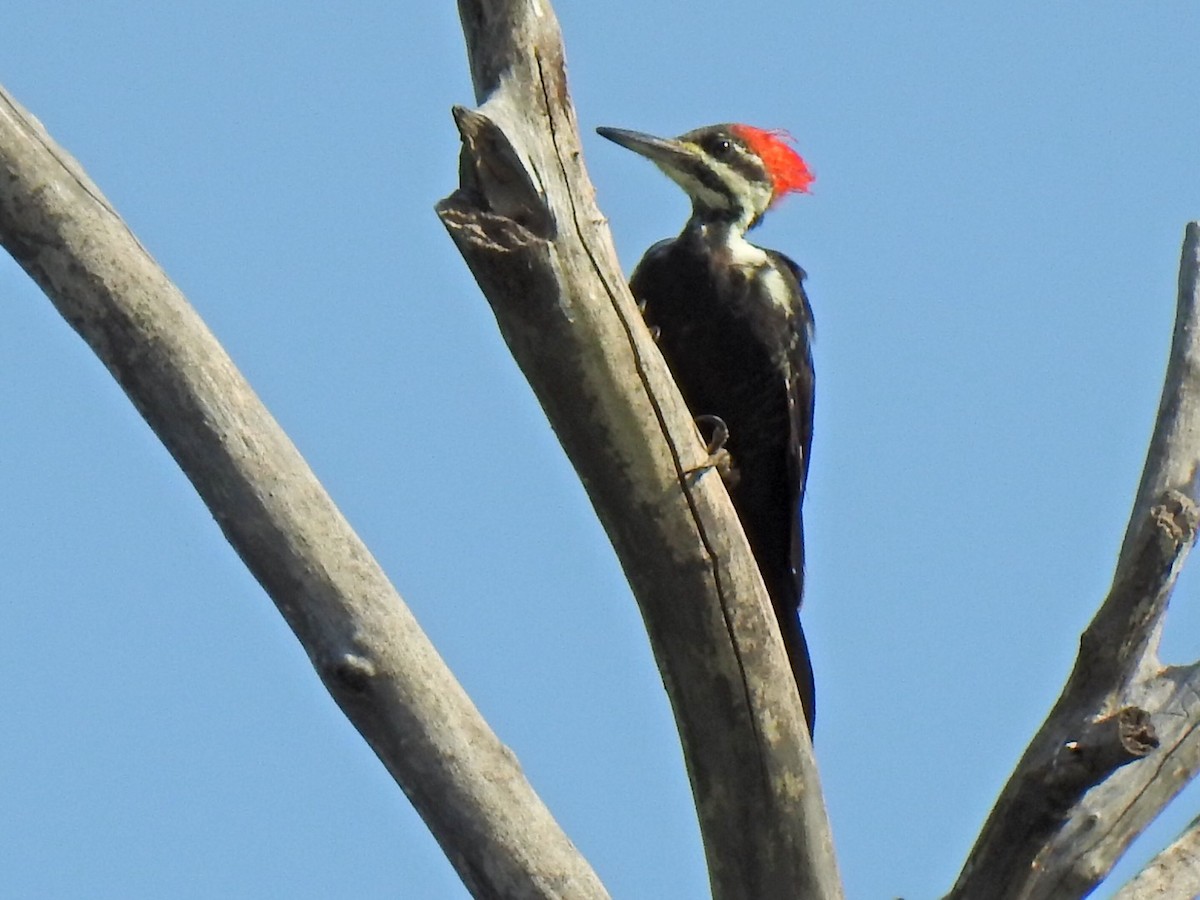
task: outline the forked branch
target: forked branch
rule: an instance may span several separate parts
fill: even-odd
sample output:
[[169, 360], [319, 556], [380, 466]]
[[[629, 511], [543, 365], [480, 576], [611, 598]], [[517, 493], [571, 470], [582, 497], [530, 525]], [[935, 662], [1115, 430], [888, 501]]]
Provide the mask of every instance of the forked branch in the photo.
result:
[[1066, 898], [1083, 896], [1102, 880], [1128, 845], [1200, 769], [1200, 668], [1164, 668], [1157, 659], [1157, 646], [1170, 594], [1197, 533], [1196, 474], [1200, 467], [1200, 225], [1191, 222], [1186, 230], [1180, 270], [1176, 326], [1156, 425], [1110, 593], [1082, 637], [1077, 662], [1063, 692], [1003, 790], [950, 896], [954, 898]]
[[492, 306], [499, 328], [583, 481], [635, 592], [675, 712], [704, 838], [713, 893], [717, 898], [841, 897], [829, 832], [800, 703], [762, 581], [718, 475], [690, 475], [707, 459], [695, 427], [629, 294], [583, 164], [578, 131], [566, 84], [561, 40], [553, 13], [542, 0], [463, 0], [459, 3], [479, 109], [454, 111], [463, 142], [459, 188], [437, 210]]

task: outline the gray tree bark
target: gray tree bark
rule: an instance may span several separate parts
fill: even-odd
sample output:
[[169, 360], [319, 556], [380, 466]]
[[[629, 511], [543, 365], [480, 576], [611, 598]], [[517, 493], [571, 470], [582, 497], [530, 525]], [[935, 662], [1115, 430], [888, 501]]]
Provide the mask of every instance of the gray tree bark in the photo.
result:
[[[612, 540], [636, 594], [678, 723], [703, 833], [714, 897], [723, 898], [838, 898], [841, 890], [807, 730], [761, 579], [719, 477], [698, 469], [707, 459], [689, 415], [631, 299], [584, 169], [556, 20], [545, 0], [460, 0], [479, 110], [453, 113], [463, 141], [460, 188], [438, 206], [439, 215], [484, 290], [514, 356], [536, 391]], [[602, 887], [433, 650], [379, 567], [212, 335], [74, 160], [0, 88], [0, 241], [101, 359], [193, 483], [224, 533], [293, 629], [325, 685], [418, 809], [474, 896], [514, 898], [605, 898]], [[1174, 339], [1155, 431], [1109, 595], [1082, 637], [1076, 668], [993, 809], [949, 897], [1058, 898], [1085, 896], [1104, 877], [1129, 843], [1200, 769], [1200, 663], [1165, 668], [1156, 656], [1169, 596], [1197, 532], [1196, 478], [1200, 468], [1200, 224], [1191, 223], [1184, 241]], [[1197, 893], [1194, 825], [1117, 896]]]
[[1157, 651], [1170, 594], [1197, 533], [1196, 477], [1200, 469], [1200, 222], [1186, 228], [1179, 277], [1176, 324], [1157, 420], [1110, 592], [1081, 639], [1079, 656], [1061, 696], [1027, 749], [993, 809], [949, 897], [1048, 900], [1085, 896], [1103, 880], [1129, 844], [1200, 770], [1200, 664], [1165, 668], [1158, 660]]
[[713, 894], [719, 898], [836, 898], [842, 896], [825, 809], [800, 702], [760, 576], [719, 475], [697, 471], [707, 459], [693, 422], [629, 293], [583, 165], [577, 125], [567, 89], [561, 38], [552, 9], [540, 0], [461, 0], [459, 5], [479, 110], [454, 110], [463, 141], [459, 189], [437, 206], [439, 214], [492, 306], [498, 325], [585, 486], [633, 588], [675, 713], [702, 831]]
[[1200, 819], [1194, 819], [1179, 837], [1147, 864], [1141, 872], [1113, 896], [1113, 900], [1160, 900], [1171, 897], [1200, 897]]
[[490, 730], [423, 633], [365, 546], [356, 536], [297, 451], [197, 315], [74, 160], [48, 136], [40, 124], [0, 89], [0, 241], [106, 366], [191, 481], [226, 536], [292, 628], [326, 687], [413, 803], [474, 895], [507, 898], [604, 898], [607, 893], [528, 784], [513, 755]]

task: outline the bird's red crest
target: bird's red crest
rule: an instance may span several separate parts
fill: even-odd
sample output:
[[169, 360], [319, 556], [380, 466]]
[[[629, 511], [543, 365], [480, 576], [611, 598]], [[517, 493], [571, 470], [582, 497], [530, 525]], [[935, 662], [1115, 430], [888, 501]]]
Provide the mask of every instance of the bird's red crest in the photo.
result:
[[749, 145], [752, 150], [761, 158], [772, 180], [774, 187], [773, 201], [791, 192], [807, 192], [814, 178], [803, 159], [789, 144], [793, 139], [789, 133], [783, 130], [764, 130], [745, 125], [734, 125], [731, 130]]

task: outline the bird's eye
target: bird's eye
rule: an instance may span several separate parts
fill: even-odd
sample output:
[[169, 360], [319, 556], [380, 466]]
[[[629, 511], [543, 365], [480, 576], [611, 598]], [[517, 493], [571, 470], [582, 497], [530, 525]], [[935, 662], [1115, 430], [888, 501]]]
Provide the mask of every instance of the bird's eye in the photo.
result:
[[718, 133], [708, 135], [700, 142], [702, 147], [710, 157], [720, 160], [726, 160], [732, 155], [733, 147], [731, 139], [723, 134]]

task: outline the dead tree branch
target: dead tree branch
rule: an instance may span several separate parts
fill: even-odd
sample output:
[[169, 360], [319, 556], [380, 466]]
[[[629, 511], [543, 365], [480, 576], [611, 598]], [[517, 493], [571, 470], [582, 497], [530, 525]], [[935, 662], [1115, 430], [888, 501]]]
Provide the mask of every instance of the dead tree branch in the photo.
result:
[[1131, 841], [1200, 769], [1200, 693], [1200, 667], [1163, 668], [1157, 659], [1157, 645], [1171, 591], [1195, 538], [1200, 514], [1194, 501], [1196, 473], [1200, 467], [1200, 223], [1187, 225], [1180, 270], [1175, 331], [1159, 411], [1142, 478], [1108, 597], [1082, 636], [1076, 664], [1061, 695], [1002, 792], [951, 894], [951, 898], [989, 897], [1028, 900], [1084, 896], [1102, 880]]
[[1200, 817], [1192, 821], [1176, 841], [1157, 855], [1139, 874], [1113, 896], [1113, 900], [1160, 900], [1165, 897], [1200, 897]]
[[128, 229], [76, 162], [52, 141], [40, 124], [0, 89], [0, 241], [103, 362], [194, 485], [233, 547], [279, 608], [329, 691], [407, 794], [472, 892], [479, 896], [513, 898], [606, 897], [604, 889], [529, 786], [513, 756], [491, 732], [420, 629], [364, 545], [353, 532], [299, 454], [188, 303]]
[[693, 473], [706, 460], [696, 429], [628, 292], [583, 164], [577, 125], [567, 88], [561, 39], [553, 11], [542, 0], [459, 0], [478, 109], [454, 111], [463, 142], [459, 189], [439, 204], [437, 211], [487, 297], [502, 333], [589, 493], [635, 592], [676, 717], [701, 824], [714, 896], [720, 898], [841, 897], [829, 831], [803, 716], [760, 577], [719, 476]]

